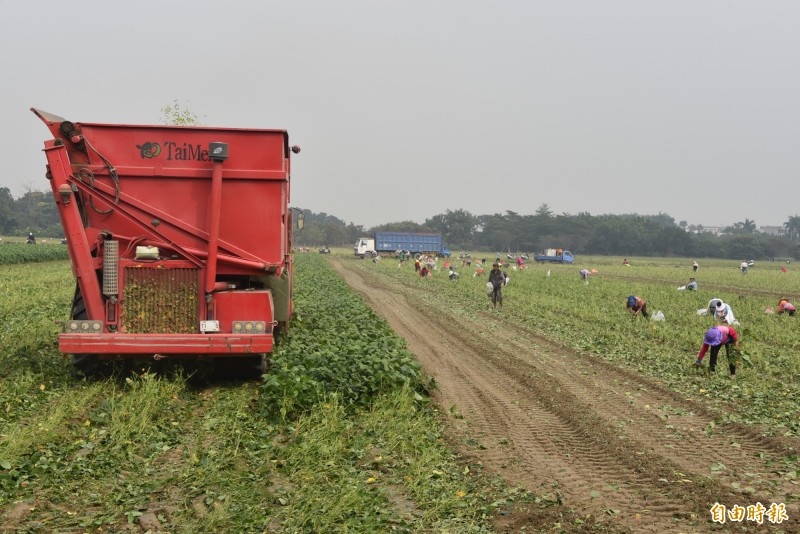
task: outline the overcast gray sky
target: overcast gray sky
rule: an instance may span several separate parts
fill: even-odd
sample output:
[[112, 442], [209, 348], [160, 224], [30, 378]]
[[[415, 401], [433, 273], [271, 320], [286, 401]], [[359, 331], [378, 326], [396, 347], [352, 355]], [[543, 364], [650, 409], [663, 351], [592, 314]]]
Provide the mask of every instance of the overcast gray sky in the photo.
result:
[[189, 2], [138, 0], [134, 2], [90, 1], [67, 2], [0, 0], [0, 104], [2, 111], [0, 184], [19, 196], [28, 187], [46, 189], [42, 144], [49, 132], [29, 110], [32, 105], [76, 122], [158, 124], [163, 106], [178, 98], [208, 126], [284, 128], [304, 151], [293, 159], [292, 204], [370, 227], [383, 222], [424, 219], [445, 210], [463, 208], [477, 215], [511, 210], [528, 215], [545, 202], [556, 212], [668, 214], [689, 224], [726, 225], [749, 218], [759, 225], [779, 225], [800, 211], [800, 104], [800, 1], [474, 1], [470, 0]]

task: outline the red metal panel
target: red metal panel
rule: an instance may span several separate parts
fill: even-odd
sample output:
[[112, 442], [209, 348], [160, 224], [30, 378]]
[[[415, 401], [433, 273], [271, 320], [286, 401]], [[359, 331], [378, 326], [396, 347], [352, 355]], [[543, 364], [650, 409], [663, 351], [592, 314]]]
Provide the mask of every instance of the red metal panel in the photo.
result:
[[213, 298], [215, 317], [220, 323], [221, 332], [232, 332], [232, 321], [263, 321], [267, 323], [268, 331], [275, 315], [271, 293], [267, 290], [258, 290], [256, 291], [227, 291], [214, 293]]
[[[211, 142], [224, 142], [229, 144], [230, 157], [225, 166], [227, 174], [234, 176], [240, 171], [262, 176], [266, 173], [282, 172], [282, 179], [288, 178], [286, 159], [287, 134], [285, 130], [242, 129], [195, 127], [125, 125], [109, 125], [86, 123], [75, 124], [99, 153], [114, 163], [116, 168], [134, 168], [171, 169], [200, 170], [209, 177], [211, 168], [208, 156], [208, 147]], [[90, 149], [89, 157], [93, 164], [104, 164]], [[174, 174], [184, 175], [182, 171]]]
[[193, 335], [127, 334], [65, 334], [59, 334], [59, 350], [65, 353], [78, 354], [140, 355], [167, 354], [206, 354], [267, 353], [272, 351], [273, 339], [271, 335], [197, 334]]
[[[104, 307], [100, 292], [100, 287], [90, 249], [89, 241], [82, 223], [75, 196], [72, 192], [68, 180], [70, 174], [66, 148], [54, 141], [47, 141], [45, 151], [48, 161], [51, 186], [61, 222], [66, 236], [74, 275], [76, 276], [89, 319], [102, 319], [104, 315]], [[62, 188], [65, 189], [62, 197]]]
[[[35, 110], [56, 138], [63, 139], [68, 156], [67, 169], [71, 163], [70, 181], [83, 188], [84, 201], [96, 189], [102, 191], [93, 193], [93, 202], [98, 209], [84, 209], [89, 227], [110, 231], [125, 249], [124, 237], [145, 237], [186, 248], [208, 251], [211, 220], [214, 206], [210, 206], [212, 165], [207, 153], [209, 142], [223, 142], [229, 145], [229, 156], [222, 171], [223, 182], [220, 207], [219, 253], [221, 262], [234, 258], [244, 260], [258, 270], [262, 264], [279, 267], [288, 251], [283, 225], [288, 207], [289, 159], [288, 136], [285, 130], [95, 124], [91, 123], [70, 123], [59, 117]], [[118, 179], [119, 189], [112, 179], [112, 168]], [[158, 219], [158, 226], [150, 226], [154, 219]], [[99, 213], [111, 209], [111, 213]]]

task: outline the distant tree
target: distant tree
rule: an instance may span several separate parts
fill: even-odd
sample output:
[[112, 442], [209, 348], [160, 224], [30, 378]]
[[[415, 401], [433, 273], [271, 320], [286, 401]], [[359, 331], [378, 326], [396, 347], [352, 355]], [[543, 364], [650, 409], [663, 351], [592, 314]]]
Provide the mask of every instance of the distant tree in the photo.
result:
[[794, 240], [800, 240], [800, 215], [796, 215], [794, 216], [790, 216], [787, 221], [783, 225], [786, 230], [787, 238]]
[[388, 223], [374, 227], [368, 233], [372, 234], [377, 231], [398, 232], [429, 233], [431, 229], [424, 225], [411, 221], [402, 221], [396, 222]]
[[315, 222], [304, 223], [304, 228], [301, 230], [296, 230], [293, 235], [293, 240], [295, 245], [304, 246], [335, 245], [335, 243], [329, 243], [326, 241], [327, 237], [324, 224]]
[[548, 204], [543, 202], [537, 209], [535, 213], [535, 216], [546, 218], [552, 217], [553, 213]]
[[444, 214], [438, 214], [425, 221], [425, 226], [431, 229], [431, 231], [441, 233], [444, 241], [452, 247], [464, 247], [472, 241], [473, 235], [476, 230], [477, 218], [467, 211], [460, 209], [453, 211], [448, 209]]
[[15, 210], [14, 200], [11, 194], [10, 189], [6, 187], [2, 187], [0, 190], [0, 235], [9, 235], [13, 233], [17, 225]]
[[660, 212], [656, 215], [652, 215], [638, 216], [646, 220], [651, 221], [661, 226], [666, 227], [675, 227], [676, 223], [673, 217], [665, 213]]
[[757, 226], [755, 221], [746, 218], [744, 222], [737, 222], [733, 225], [725, 228], [725, 233], [736, 235], [748, 234], [752, 234], [756, 232]]
[[767, 256], [765, 244], [756, 235], [750, 234], [742, 234], [731, 236], [728, 240], [728, 257], [732, 258], [741, 259], [762, 258]]
[[366, 232], [362, 225], [356, 225], [352, 222], [347, 225], [348, 239], [348, 243], [353, 243], [360, 237], [364, 236], [365, 232]]

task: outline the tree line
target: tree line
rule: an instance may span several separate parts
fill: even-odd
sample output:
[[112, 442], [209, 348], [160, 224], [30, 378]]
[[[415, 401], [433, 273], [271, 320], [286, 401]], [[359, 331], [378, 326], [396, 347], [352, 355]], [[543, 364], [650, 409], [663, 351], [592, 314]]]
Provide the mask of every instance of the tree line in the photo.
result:
[[8, 187], [0, 187], [0, 235], [7, 236], [25, 236], [31, 231], [38, 237], [60, 238], [64, 236], [51, 191], [46, 192], [29, 190], [15, 200]]
[[475, 215], [462, 209], [449, 210], [426, 219], [422, 224], [410, 221], [388, 223], [368, 228], [344, 221], [332, 215], [305, 210], [305, 229], [295, 233], [295, 242], [301, 246], [350, 246], [358, 237], [372, 235], [376, 231], [428, 232], [442, 234], [444, 242], [453, 250], [479, 250], [532, 253], [547, 248], [566, 248], [577, 254], [703, 257], [742, 259], [788, 258], [800, 259], [800, 216], [790, 216], [784, 226], [784, 234], [778, 236], [757, 232], [755, 221], [747, 219], [727, 227], [722, 235], [704, 232], [702, 227], [689, 225], [684, 221], [678, 223], [669, 214], [645, 215], [635, 214], [605, 215], [554, 213], [543, 203], [534, 214], [525, 215], [511, 211], [486, 215]]
[[[605, 215], [554, 213], [543, 203], [533, 214], [521, 214], [511, 211], [485, 215], [475, 215], [463, 209], [449, 210], [432, 216], [421, 223], [410, 221], [393, 222], [367, 228], [326, 213], [304, 210], [305, 227], [293, 234], [297, 246], [350, 246], [358, 238], [379, 231], [426, 232], [442, 234], [444, 242], [453, 250], [479, 250], [532, 253], [547, 248], [566, 248], [577, 254], [704, 257], [743, 259], [788, 258], [800, 259], [800, 215], [790, 216], [784, 224], [784, 233], [781, 237], [757, 232], [755, 221], [748, 219], [733, 224], [720, 236], [702, 231], [702, 227], [689, 225], [684, 221], [678, 223], [668, 214], [646, 215], [635, 214]], [[15, 200], [8, 187], [0, 187], [0, 235], [23, 236], [30, 232], [42, 237], [60, 238], [64, 236], [51, 193], [29, 190]]]

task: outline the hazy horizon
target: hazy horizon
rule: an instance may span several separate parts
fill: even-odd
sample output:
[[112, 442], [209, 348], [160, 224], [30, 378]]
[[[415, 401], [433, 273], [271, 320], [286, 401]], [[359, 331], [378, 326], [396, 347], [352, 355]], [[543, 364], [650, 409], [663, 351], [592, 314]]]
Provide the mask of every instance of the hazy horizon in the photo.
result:
[[159, 124], [162, 108], [177, 99], [210, 126], [286, 129], [303, 151], [293, 158], [292, 204], [366, 227], [405, 220], [419, 221], [450, 209], [463, 209], [477, 215], [512, 211], [530, 215], [544, 202], [556, 213], [667, 215], [692, 225], [725, 227], [749, 218], [761, 226], [779, 226], [797, 213], [800, 122], [800, 72], [793, 66], [800, 43], [800, 3], [785, 1], [745, 2], [707, 1], [506, 2], [493, 4], [473, 1], [300, 3], [198, 2], [115, 4], [91, 0], [80, 4], [3, 2], [0, 41], [6, 51], [0, 62], [4, 76], [0, 141], [6, 152], [0, 183], [18, 197], [29, 187], [46, 191], [42, 146], [49, 132], [28, 109], [33, 106], [77, 122]]

